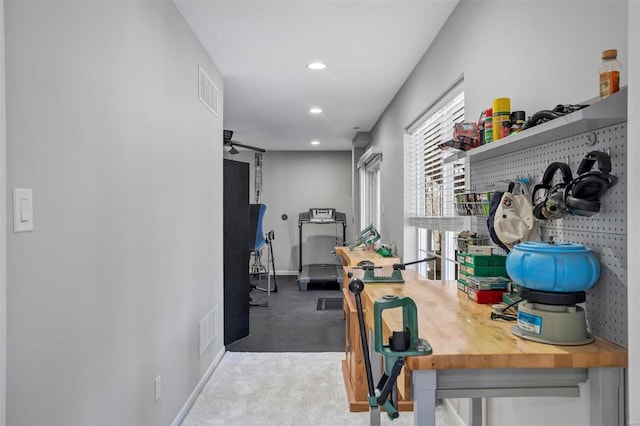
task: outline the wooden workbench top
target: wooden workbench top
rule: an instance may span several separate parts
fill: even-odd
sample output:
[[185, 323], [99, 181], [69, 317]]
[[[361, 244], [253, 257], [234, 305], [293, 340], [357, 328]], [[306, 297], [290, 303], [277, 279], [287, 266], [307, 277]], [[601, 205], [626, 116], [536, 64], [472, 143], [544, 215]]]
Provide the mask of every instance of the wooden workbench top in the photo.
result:
[[377, 266], [391, 266], [394, 264], [401, 262], [400, 258], [394, 256], [388, 257], [384, 257], [374, 251], [369, 251], [365, 249], [357, 247], [352, 250], [348, 247], [344, 246], [339, 246], [335, 248], [336, 254], [341, 257], [343, 265], [350, 266], [357, 266], [362, 261], [372, 261]]
[[[628, 350], [598, 337], [592, 344], [576, 346], [564, 346], [544, 344], [523, 339], [512, 334], [510, 329], [516, 323], [490, 319], [491, 306], [478, 304], [467, 298], [466, 294], [458, 290], [455, 281], [437, 281], [424, 279], [411, 270], [403, 271], [405, 284], [366, 284], [362, 299], [369, 328], [372, 324], [373, 303], [386, 294], [410, 296], [418, 306], [419, 337], [427, 339], [433, 349], [433, 355], [407, 358], [407, 365], [411, 370], [424, 369], [522, 368], [578, 368], [601, 367], [626, 367], [628, 362]], [[402, 330], [401, 309], [394, 309], [384, 313], [384, 321], [390, 330]], [[361, 277], [362, 271], [354, 270], [354, 277]], [[383, 268], [381, 273], [390, 274], [391, 268]]]

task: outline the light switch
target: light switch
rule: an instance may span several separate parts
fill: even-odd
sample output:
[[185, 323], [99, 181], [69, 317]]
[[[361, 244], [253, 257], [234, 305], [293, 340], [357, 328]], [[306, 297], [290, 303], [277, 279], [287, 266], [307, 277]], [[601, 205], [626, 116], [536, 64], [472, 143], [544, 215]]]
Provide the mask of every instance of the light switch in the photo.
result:
[[21, 199], [20, 200], [20, 204], [21, 222], [27, 222], [31, 221], [32, 213], [30, 200], [28, 199], [23, 198]]
[[13, 188], [14, 233], [21, 232], [33, 231], [33, 210], [32, 189]]

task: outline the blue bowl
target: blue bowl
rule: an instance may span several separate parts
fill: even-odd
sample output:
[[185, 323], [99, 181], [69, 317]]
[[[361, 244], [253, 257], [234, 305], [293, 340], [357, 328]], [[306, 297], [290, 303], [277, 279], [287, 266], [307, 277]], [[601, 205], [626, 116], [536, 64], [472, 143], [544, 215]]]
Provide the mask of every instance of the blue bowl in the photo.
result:
[[549, 292], [573, 292], [584, 291], [594, 286], [600, 277], [601, 269], [598, 258], [590, 249], [576, 243], [554, 242], [556, 243], [530, 241], [517, 244], [508, 255], [506, 261], [506, 270], [511, 279], [517, 284], [530, 289]]

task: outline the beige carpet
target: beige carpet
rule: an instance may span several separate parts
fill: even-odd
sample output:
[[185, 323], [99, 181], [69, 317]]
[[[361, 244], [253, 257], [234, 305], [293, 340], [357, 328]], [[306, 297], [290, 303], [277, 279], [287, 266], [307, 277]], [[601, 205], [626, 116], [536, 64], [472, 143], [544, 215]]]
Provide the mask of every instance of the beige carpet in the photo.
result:
[[[290, 425], [370, 425], [369, 413], [349, 413], [340, 362], [344, 357], [344, 353], [265, 353], [227, 352], [205, 386], [182, 424], [188, 426], [221, 425], [227, 426]], [[414, 424], [412, 412], [401, 412], [400, 417], [392, 422], [383, 412], [381, 425], [394, 425], [401, 426]], [[437, 426], [455, 426], [442, 405], [437, 410]]]

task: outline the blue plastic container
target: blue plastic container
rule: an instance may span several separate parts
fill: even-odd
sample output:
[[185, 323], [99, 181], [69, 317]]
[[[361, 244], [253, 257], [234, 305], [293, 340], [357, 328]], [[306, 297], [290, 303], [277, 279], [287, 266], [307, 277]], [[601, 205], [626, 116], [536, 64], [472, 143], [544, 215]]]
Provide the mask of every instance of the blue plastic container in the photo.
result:
[[549, 292], [573, 292], [584, 291], [594, 286], [600, 277], [601, 268], [597, 256], [588, 248], [576, 243], [556, 242], [552, 243], [546, 242], [529, 242], [518, 243], [508, 255], [506, 261], [506, 270], [511, 279], [517, 284], [530, 289]]

